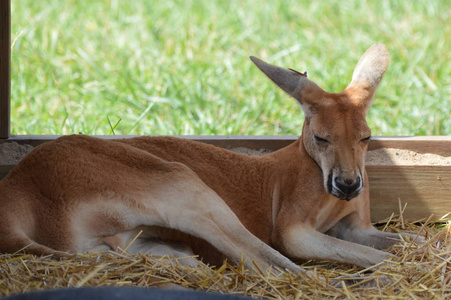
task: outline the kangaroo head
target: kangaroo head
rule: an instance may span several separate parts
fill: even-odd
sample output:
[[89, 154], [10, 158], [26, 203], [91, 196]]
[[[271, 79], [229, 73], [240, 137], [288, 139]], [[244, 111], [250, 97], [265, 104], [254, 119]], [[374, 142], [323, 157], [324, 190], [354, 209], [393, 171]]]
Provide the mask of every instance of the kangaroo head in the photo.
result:
[[371, 105], [376, 90], [388, 66], [388, 53], [384, 44], [375, 44], [368, 49], [360, 59], [353, 73], [352, 81], [342, 93], [330, 93], [323, 90], [301, 73], [268, 64], [254, 57], [250, 57], [258, 68], [282, 89], [299, 102], [305, 114], [305, 120], [301, 140], [307, 152], [322, 170], [324, 188], [331, 194], [341, 199], [349, 201], [359, 195], [363, 189], [365, 158], [371, 134], [365, 119], [366, 114]]

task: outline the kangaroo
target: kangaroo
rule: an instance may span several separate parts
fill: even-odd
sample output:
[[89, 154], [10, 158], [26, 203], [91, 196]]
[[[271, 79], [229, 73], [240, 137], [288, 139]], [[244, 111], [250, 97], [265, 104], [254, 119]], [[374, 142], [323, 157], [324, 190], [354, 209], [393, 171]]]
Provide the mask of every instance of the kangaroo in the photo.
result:
[[[371, 134], [365, 118], [377, 88], [388, 66], [388, 53], [384, 44], [375, 44], [368, 49], [358, 62], [349, 85], [342, 93], [327, 93], [299, 72], [274, 66], [252, 56], [253, 63], [277, 85], [300, 103], [305, 115], [302, 134], [296, 142], [275, 152], [259, 157], [248, 156], [202, 143], [173, 137], [140, 137], [125, 139], [106, 140], [82, 135], [65, 136], [38, 147], [22, 160], [0, 183], [0, 252], [13, 253], [20, 251], [37, 255], [52, 255], [59, 257], [87, 251], [124, 250], [134, 253], [166, 254], [175, 257], [197, 255], [210, 264], [221, 264], [224, 258], [238, 263], [242, 256], [248, 269], [256, 262], [263, 268], [273, 266], [296, 272], [302, 271], [292, 260], [329, 260], [367, 267], [381, 262], [390, 255], [382, 250], [396, 243], [400, 235], [379, 231], [371, 225], [370, 217], [368, 177], [365, 168], [365, 157]], [[198, 264], [197, 258], [190, 258], [185, 264]]]

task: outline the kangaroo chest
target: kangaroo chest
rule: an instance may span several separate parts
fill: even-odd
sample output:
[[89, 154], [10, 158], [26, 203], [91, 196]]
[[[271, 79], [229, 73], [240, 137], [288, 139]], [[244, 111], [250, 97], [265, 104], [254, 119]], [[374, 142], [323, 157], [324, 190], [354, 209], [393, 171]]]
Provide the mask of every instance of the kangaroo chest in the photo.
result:
[[[342, 219], [354, 211], [354, 203], [344, 201], [330, 195], [326, 197], [321, 201], [318, 213], [316, 219], [315, 228], [320, 232], [324, 233], [326, 232]], [[358, 201], [358, 199], [354, 199], [353, 201]]]

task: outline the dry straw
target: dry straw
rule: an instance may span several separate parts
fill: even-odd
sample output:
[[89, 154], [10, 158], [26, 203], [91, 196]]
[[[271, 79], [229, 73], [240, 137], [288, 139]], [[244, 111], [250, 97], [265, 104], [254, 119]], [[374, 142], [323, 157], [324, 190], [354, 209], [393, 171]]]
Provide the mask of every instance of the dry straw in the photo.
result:
[[39, 290], [66, 287], [99, 286], [126, 286], [145, 287], [152, 286], [181, 287], [198, 290], [245, 295], [256, 297], [274, 299], [316, 299], [320, 298], [375, 299], [387, 298], [432, 299], [451, 299], [451, 220], [447, 224], [415, 223], [409, 223], [399, 217], [392, 217], [379, 229], [395, 232], [407, 232], [425, 236], [427, 241], [419, 246], [413, 241], [406, 241], [388, 250], [395, 255], [384, 263], [365, 270], [354, 266], [324, 262], [309, 262], [302, 264], [305, 274], [295, 274], [274, 269], [270, 270], [263, 270], [256, 265], [252, 271], [244, 269], [243, 264], [236, 266], [225, 264], [219, 268], [213, 268], [203, 265], [195, 268], [183, 266], [175, 259], [146, 255], [133, 255], [113, 252], [79, 255], [60, 261], [47, 257], [38, 257], [20, 254], [10, 255], [0, 255], [0, 296]]

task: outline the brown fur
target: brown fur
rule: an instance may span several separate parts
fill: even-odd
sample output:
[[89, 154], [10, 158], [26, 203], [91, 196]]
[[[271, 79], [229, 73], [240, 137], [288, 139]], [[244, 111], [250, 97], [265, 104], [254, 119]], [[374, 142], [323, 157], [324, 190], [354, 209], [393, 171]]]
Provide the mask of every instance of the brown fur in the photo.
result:
[[384, 45], [374, 45], [359, 61], [350, 86], [342, 93], [334, 94], [325, 92], [306, 78], [294, 72], [275, 67], [252, 57], [257, 66], [285, 91], [299, 101], [306, 115], [302, 135], [298, 141], [279, 151], [260, 157], [247, 156], [198, 142], [169, 137], [144, 137], [116, 140], [105, 140], [79, 135], [63, 137], [38, 147], [10, 172], [0, 183], [0, 230], [0, 252], [15, 252], [25, 247], [25, 251], [34, 254], [53, 254], [59, 256], [78, 252], [126, 248], [141, 229], [143, 233], [129, 251], [158, 251], [177, 256], [194, 252], [208, 262], [219, 264], [224, 257], [237, 262], [243, 253], [248, 267], [253, 259], [264, 267], [274, 265], [296, 271], [300, 269], [287, 259], [327, 259], [367, 266], [378, 263], [387, 257], [386, 253], [367, 246], [383, 249], [394, 243], [395, 235], [377, 231], [370, 222], [368, 183], [364, 162], [370, 131], [364, 118], [389, 60]]

